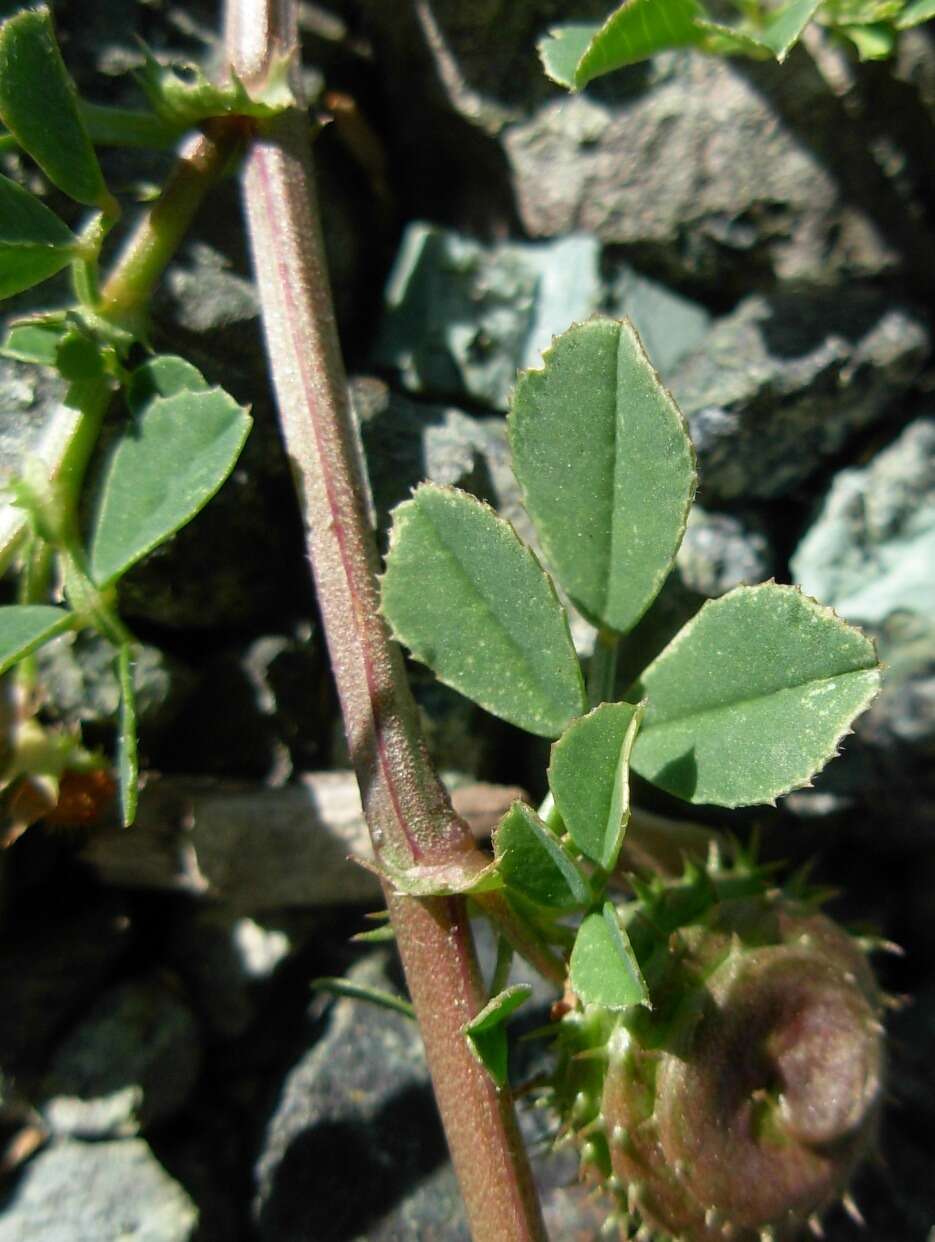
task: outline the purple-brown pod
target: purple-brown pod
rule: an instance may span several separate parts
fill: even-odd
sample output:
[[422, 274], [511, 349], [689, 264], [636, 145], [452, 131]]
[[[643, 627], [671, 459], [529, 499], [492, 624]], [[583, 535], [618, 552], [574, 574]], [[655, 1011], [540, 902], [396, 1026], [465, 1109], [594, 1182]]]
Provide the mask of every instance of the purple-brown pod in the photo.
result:
[[844, 1193], [859, 1162], [874, 1145], [882, 1093], [884, 1052], [880, 993], [859, 943], [809, 902], [774, 889], [763, 871], [745, 862], [735, 868], [694, 871], [678, 883], [641, 886], [639, 899], [620, 910], [649, 987], [653, 1010], [640, 1007], [618, 1013], [577, 1006], [561, 1020], [555, 1101], [581, 1146], [583, 1175], [609, 1187], [624, 1238], [641, 1223], [644, 1235], [698, 1242], [763, 1242], [790, 1239]]

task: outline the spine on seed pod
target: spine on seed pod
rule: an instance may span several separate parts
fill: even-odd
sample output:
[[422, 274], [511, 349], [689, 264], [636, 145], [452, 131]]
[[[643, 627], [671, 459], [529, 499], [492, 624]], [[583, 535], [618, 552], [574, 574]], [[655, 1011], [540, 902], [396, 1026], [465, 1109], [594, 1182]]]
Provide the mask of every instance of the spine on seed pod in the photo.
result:
[[822, 1211], [846, 1192], [855, 1169], [875, 1143], [882, 1092], [884, 1057], [881, 996], [861, 945], [818, 909], [818, 901], [773, 887], [767, 870], [740, 856], [727, 867], [716, 857], [705, 871], [690, 867], [679, 882], [636, 883], [637, 897], [619, 909], [648, 985], [653, 1005], [616, 1012], [575, 1002], [559, 1023], [555, 1102], [563, 1121], [562, 1135], [579, 1143], [583, 1177], [607, 1187], [616, 1203], [608, 1225], [623, 1237], [683, 1239], [687, 1242], [778, 1242], [795, 1237], [809, 1223], [817, 1232]]

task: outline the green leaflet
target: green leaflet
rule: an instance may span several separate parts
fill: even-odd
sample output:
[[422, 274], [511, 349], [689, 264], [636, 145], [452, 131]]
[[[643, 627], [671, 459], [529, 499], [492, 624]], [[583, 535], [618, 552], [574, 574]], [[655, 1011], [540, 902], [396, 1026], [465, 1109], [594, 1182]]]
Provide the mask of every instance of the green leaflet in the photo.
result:
[[571, 909], [589, 904], [592, 899], [590, 888], [585, 878], [565, 852], [554, 834], [550, 832], [530, 807], [521, 802], [515, 802], [500, 822], [494, 834], [494, 850], [498, 863], [498, 870], [507, 886], [538, 905], [557, 910]]
[[583, 1004], [599, 1004], [608, 1009], [621, 1010], [636, 1004], [651, 1008], [648, 990], [626, 933], [621, 926], [613, 904], [607, 901], [601, 911], [589, 914], [581, 924], [572, 951], [569, 969], [569, 983]]
[[197, 370], [177, 358], [157, 358], [145, 364], [132, 376], [129, 393], [133, 423], [114, 445], [104, 469], [90, 543], [90, 574], [98, 586], [105, 587], [190, 520], [216, 492], [232, 470], [252, 423], [247, 411], [220, 388], [208, 388]]
[[555, 27], [537, 43], [537, 49], [546, 74], [553, 81], [571, 90], [579, 89], [584, 84], [577, 81], [578, 66], [584, 54], [602, 27], [598, 24], [586, 24], [570, 23]]
[[123, 643], [118, 650], [117, 667], [120, 696], [117, 760], [120, 804], [123, 826], [128, 827], [135, 820], [138, 792], [138, 768], [137, 723], [132, 650], [129, 643]]
[[615, 866], [629, 819], [629, 759], [643, 715], [644, 704], [604, 703], [573, 724], [553, 746], [548, 777], [555, 804], [571, 838], [584, 855], [609, 872]]
[[683, 534], [695, 486], [694, 455], [681, 414], [654, 371], [629, 320], [595, 318], [567, 329], [543, 355], [544, 369], [522, 373], [517, 384], [509, 423], [514, 469], [548, 561], [575, 604], [597, 624], [624, 633], [633, 627], [654, 599], [671, 568]]
[[891, 55], [895, 45], [895, 31], [884, 23], [870, 25], [844, 26], [837, 28], [839, 32], [849, 38], [856, 48], [861, 61], [884, 59]]
[[74, 614], [61, 608], [43, 605], [12, 605], [0, 607], [0, 674], [4, 673], [14, 664], [72, 626], [75, 619]]
[[833, 755], [855, 716], [867, 707], [880, 685], [880, 669], [872, 640], [794, 588], [769, 584], [739, 588], [706, 604], [647, 669], [634, 689], [649, 700], [645, 717], [633, 751], [632, 767], [648, 780], [689, 801], [731, 807], [766, 802], [807, 782]]
[[822, 0], [792, 0], [789, 4], [772, 15], [761, 25], [748, 21], [735, 28], [706, 20], [698, 20], [697, 26], [712, 37], [707, 42], [709, 50], [729, 54], [733, 52], [756, 56], [760, 53], [771, 54], [779, 61], [783, 61], [801, 36], [802, 32], [816, 12]]
[[507, 1084], [508, 1050], [506, 1022], [531, 994], [533, 989], [529, 985], [517, 984], [506, 989], [491, 999], [485, 1007], [463, 1028], [471, 1049], [477, 1059], [487, 1070], [498, 1087], [503, 1087]]
[[0, 26], [0, 118], [17, 140], [57, 187], [79, 203], [108, 210], [114, 206], [80, 113], [77, 91], [66, 69], [56, 42], [49, 9], [25, 9], [11, 17]]
[[0, 298], [6, 298], [31, 287], [53, 276], [78, 256], [79, 240], [38, 198], [8, 178], [0, 175]]
[[906, 29], [924, 22], [935, 16], [935, 0], [913, 0], [903, 10], [895, 22], [898, 29]]
[[489, 711], [533, 733], [556, 737], [584, 707], [584, 687], [564, 613], [549, 579], [530, 550], [520, 542], [512, 527], [481, 502], [455, 489], [422, 484], [411, 499], [396, 507], [382, 590], [382, 607], [396, 638], [439, 677]]
[[736, 27], [712, 21], [698, 0], [627, 0], [602, 24], [565, 24], [552, 29], [537, 47], [546, 73], [553, 81], [571, 90], [581, 90], [595, 78], [669, 49], [694, 46], [710, 52], [760, 57], [772, 55], [782, 62], [820, 6], [822, 0], [793, 0], [776, 12], [763, 7]]
[[539, 52], [548, 77], [571, 89], [579, 90], [596, 77], [644, 59], [668, 48], [699, 45], [704, 37], [694, 22], [705, 13], [695, 0], [627, 0], [600, 26], [569, 25], [555, 28], [539, 43]]

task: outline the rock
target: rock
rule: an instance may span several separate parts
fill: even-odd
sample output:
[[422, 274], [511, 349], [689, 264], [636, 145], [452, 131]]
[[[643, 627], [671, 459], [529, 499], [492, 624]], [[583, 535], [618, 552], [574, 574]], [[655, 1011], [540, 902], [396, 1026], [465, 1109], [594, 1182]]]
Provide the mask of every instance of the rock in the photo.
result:
[[201, 667], [200, 683], [185, 705], [184, 719], [177, 730], [166, 736], [155, 761], [165, 770], [281, 784], [294, 772], [324, 765], [331, 725], [329, 717], [332, 699], [326, 656], [309, 623], [298, 623], [287, 633], [266, 634], [246, 641], [209, 646]]
[[[348, 860], [352, 857], [369, 857], [371, 851], [355, 777], [350, 771], [305, 774], [300, 780], [280, 788], [185, 778], [166, 778], [149, 782], [141, 792], [137, 819], [132, 834], [115, 824], [97, 826], [89, 831], [81, 856], [103, 883], [119, 887], [163, 889], [223, 902], [229, 912], [244, 915], [290, 907], [316, 907], [371, 903], [379, 898], [380, 888], [372, 873]], [[514, 786], [488, 785], [451, 774], [448, 780], [454, 806], [479, 836], [489, 835], [492, 825], [524, 791]]]
[[929, 333], [920, 316], [909, 308], [885, 303], [876, 294], [851, 290], [846, 299], [822, 297], [755, 296], [745, 299], [733, 313], [716, 321], [696, 351], [679, 365], [669, 387], [688, 420], [699, 463], [702, 502], [747, 497], [770, 498], [784, 495], [807, 479], [829, 457], [839, 452], [851, 434], [882, 416], [912, 381], [928, 353]]
[[235, 913], [222, 906], [213, 906], [186, 911], [173, 921], [168, 939], [168, 955], [189, 986], [202, 1019], [218, 1037], [229, 1039], [242, 1035], [256, 1015], [261, 985], [269, 979], [278, 967], [296, 948], [296, 937], [285, 930]]
[[876, 745], [909, 747], [927, 756], [935, 751], [935, 585], [932, 568], [935, 563], [935, 418], [922, 418], [910, 424], [890, 447], [879, 453], [867, 467], [842, 471], [836, 477], [817, 517], [792, 558], [793, 575], [806, 592], [833, 606], [842, 617], [872, 630], [887, 668], [882, 694], [857, 725], [859, 737]]
[[[469, 1235], [431, 1091], [417, 1027], [410, 1020], [382, 1008], [343, 999], [332, 1004], [325, 1033], [290, 1072], [267, 1130], [257, 1166], [257, 1192], [254, 1208], [259, 1238], [287, 1242], [364, 1242], [392, 1242], [405, 1237], [447, 1242], [467, 1242]], [[525, 1107], [520, 1112], [525, 1138], [541, 1150], [535, 1170], [545, 1193], [545, 1209], [556, 1227], [555, 1237], [574, 1238], [570, 1223], [583, 1221], [576, 1204], [563, 1199], [578, 1162], [573, 1152], [554, 1156], [547, 1139], [553, 1121], [541, 1111]], [[397, 993], [399, 989], [380, 953], [360, 961], [348, 975], [357, 982]], [[524, 1030], [543, 1023], [547, 1011], [541, 1006], [533, 1008]], [[315, 1169], [316, 1194], [308, 1194], [309, 1169]], [[520, 968], [517, 978], [536, 977]]]
[[[41, 648], [37, 655], [40, 679], [48, 711], [69, 726], [90, 724], [112, 730], [117, 717], [121, 695], [115, 669], [116, 653], [114, 647], [95, 631], [88, 629], [64, 635]], [[198, 679], [193, 670], [154, 646], [139, 643], [135, 649], [134, 677], [138, 725], [144, 748], [148, 751], [176, 718]]]
[[547, 245], [504, 243], [488, 247], [459, 234], [424, 224], [409, 225], [386, 290], [386, 312], [374, 355], [376, 365], [396, 368], [406, 389], [431, 397], [469, 401], [493, 409], [506, 410], [518, 368], [538, 365], [542, 349], [573, 320], [586, 318], [600, 306], [599, 247], [594, 238], [576, 234]]
[[0, 993], [5, 998], [0, 1010], [0, 1066], [13, 1073], [22, 1065], [40, 1064], [47, 1052], [49, 1042], [101, 984], [131, 944], [129, 919], [110, 900], [98, 901], [96, 909], [76, 914], [58, 910], [54, 921], [44, 908], [29, 916], [18, 915], [16, 923], [9, 926], [0, 957]]
[[[365, 6], [387, 84], [390, 114], [399, 134], [397, 158], [440, 220], [478, 218], [490, 231], [513, 227], [502, 182], [511, 190], [521, 227], [532, 237], [555, 237], [574, 231], [592, 232], [605, 242], [626, 245], [629, 254], [667, 279], [703, 285], [719, 296], [757, 280], [832, 285], [851, 277], [878, 277], [898, 265], [902, 229], [911, 230], [910, 214], [866, 148], [866, 123], [850, 117], [806, 55], [794, 55], [781, 67], [682, 52], [665, 54], [592, 84], [583, 95], [571, 96], [547, 82], [535, 52], [536, 41], [554, 22], [568, 20], [568, 9], [549, 0], [520, 5], [494, 0], [468, 6], [449, 0], [392, 7], [371, 0]], [[608, 5], [584, 3], [575, 7], [575, 21], [603, 20]], [[496, 51], [491, 48], [490, 30], [497, 29]]]
[[51, 1132], [60, 1136], [100, 1139], [134, 1135], [175, 1116], [187, 1102], [201, 1068], [201, 1050], [198, 1028], [191, 1010], [171, 987], [155, 979], [129, 981], [105, 992], [57, 1049], [41, 1088], [41, 1112]]
[[676, 558], [675, 573], [683, 588], [694, 595], [706, 598], [716, 598], [737, 586], [753, 584], [764, 581], [772, 575], [774, 560], [771, 546], [764, 529], [754, 518], [719, 512], [710, 512], [695, 504], [690, 512], [687, 527]]
[[[393, 1205], [400, 1190], [422, 1180], [445, 1163], [446, 1149], [428, 1082], [418, 1030], [408, 1018], [372, 1006], [339, 999], [331, 1008], [326, 1033], [289, 1073], [265, 1135], [256, 1169], [257, 1192], [254, 1207], [259, 1238], [287, 1242], [317, 1241], [385, 1236], [374, 1232], [382, 1215]], [[370, 956], [351, 973], [356, 982], [398, 991], [398, 986], [386, 978], [382, 953]], [[316, 1194], [308, 1194], [308, 1169], [315, 1169]], [[354, 1193], [348, 1194], [348, 1176], [353, 1178]]]
[[636, 327], [648, 356], [666, 382], [678, 363], [700, 343], [711, 321], [711, 315], [703, 306], [674, 292], [663, 285], [642, 275], [626, 264], [619, 264], [610, 278], [606, 311], [614, 317], [628, 316]]
[[32, 1158], [9, 1195], [0, 1218], [0, 1242], [23, 1242], [24, 1238], [45, 1242], [123, 1242], [131, 1237], [135, 1242], [191, 1242], [198, 1224], [198, 1211], [184, 1190], [164, 1171], [143, 1139], [90, 1143], [67, 1140], [54, 1143]]
[[[763, 270], [782, 282], [833, 284], [842, 277], [876, 276], [894, 267], [896, 255], [871, 212], [842, 192], [838, 177], [812, 143], [802, 142], [784, 113], [782, 96], [759, 89], [746, 64], [687, 52], [657, 57], [640, 90], [634, 75], [582, 96], [554, 98], [503, 130], [502, 143], [508, 157], [522, 221], [532, 236], [554, 236], [575, 227], [595, 232], [604, 242], [626, 245], [631, 253], [654, 258], [658, 271], [714, 287]], [[796, 60], [787, 65], [778, 90], [812, 99], [814, 127], [833, 124], [833, 100], [819, 76]], [[852, 134], [838, 139], [852, 146]]]
[[487, 246], [458, 233], [419, 222], [408, 227], [385, 292], [386, 309], [373, 360], [378, 367], [395, 368], [404, 387], [411, 393], [507, 410], [518, 370], [541, 366], [541, 355], [556, 335], [599, 310], [633, 319], [656, 366], [665, 373], [701, 339], [710, 317], [703, 308], [620, 264], [606, 289], [600, 274], [600, 246], [594, 237], [576, 233], [549, 244], [499, 243]]

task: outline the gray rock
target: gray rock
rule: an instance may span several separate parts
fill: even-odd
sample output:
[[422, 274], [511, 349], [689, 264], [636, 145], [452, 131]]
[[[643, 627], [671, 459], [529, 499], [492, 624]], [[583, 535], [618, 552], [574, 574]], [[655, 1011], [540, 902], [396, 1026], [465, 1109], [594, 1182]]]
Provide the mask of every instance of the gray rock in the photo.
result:
[[541, 355], [556, 335], [599, 310], [632, 318], [657, 368], [666, 373], [701, 340], [710, 317], [702, 307], [619, 264], [605, 288], [600, 273], [600, 246], [594, 237], [576, 233], [550, 244], [501, 243], [486, 246], [461, 234], [422, 223], [409, 225], [386, 289], [386, 311], [374, 355], [375, 365], [395, 368], [405, 389], [430, 398], [448, 398], [506, 411], [518, 369], [541, 366]]
[[628, 316], [636, 326], [648, 356], [666, 381], [678, 363], [701, 342], [712, 318], [707, 310], [699, 304], [674, 292], [658, 282], [646, 278], [627, 265], [620, 265], [610, 279], [606, 311], [615, 317]]
[[[843, 276], [874, 276], [892, 267], [896, 256], [869, 213], [843, 195], [838, 178], [816, 151], [787, 126], [775, 100], [756, 87], [745, 65], [688, 52], [658, 57], [644, 89], [619, 99], [623, 86], [610, 87], [607, 93], [555, 98], [506, 128], [502, 135], [523, 222], [533, 236], [553, 236], [577, 227], [656, 258], [664, 271], [712, 284], [741, 270], [769, 269], [778, 280], [828, 284]], [[789, 90], [814, 97], [816, 125], [827, 119], [828, 103], [814, 77], [790, 65], [784, 69]]]
[[[112, 645], [94, 631], [86, 630], [64, 635], [40, 649], [37, 657], [40, 677], [48, 709], [63, 722], [71, 726], [90, 723], [112, 726], [116, 719], [120, 700], [119, 686], [115, 670], [116, 653]], [[197, 680], [197, 676], [191, 669], [151, 645], [141, 644], [136, 647], [134, 671], [138, 726], [147, 747], [173, 722]]]
[[747, 497], [771, 498], [783, 495], [808, 478], [826, 458], [839, 452], [851, 434], [885, 414], [917, 374], [929, 348], [929, 333], [920, 316], [908, 308], [883, 302], [877, 295], [854, 290], [845, 299], [753, 296], [745, 300], [733, 313], [715, 322], [699, 348], [678, 367], [669, 386], [688, 420], [699, 463], [702, 500]]
[[[284, 1242], [304, 1242], [384, 1236], [373, 1231], [394, 1200], [402, 1187], [417, 1183], [446, 1162], [446, 1150], [428, 1084], [420, 1038], [415, 1024], [402, 1016], [369, 1005], [340, 1000], [331, 1007], [327, 1031], [288, 1075], [266, 1132], [256, 1170], [257, 1192], [254, 1207], [259, 1237]], [[399, 990], [385, 975], [383, 955], [372, 955], [352, 973], [356, 981], [390, 990]], [[316, 1194], [308, 1194], [308, 1169], [314, 1169]]]
[[[215, 1034], [226, 1039], [235, 1038], [244, 1032], [255, 1017], [260, 997], [259, 985], [268, 980], [282, 961], [296, 949], [298, 937], [283, 927], [238, 914], [221, 905], [213, 905], [205, 909], [186, 911], [174, 920], [168, 938], [168, 955], [188, 985], [203, 1020]], [[311, 925], [305, 929], [306, 936], [310, 933]]]
[[489, 247], [458, 234], [425, 224], [409, 225], [386, 291], [386, 313], [373, 360], [380, 366], [397, 368], [406, 389], [435, 398], [465, 399], [491, 408], [506, 410], [518, 368], [538, 365], [541, 352], [572, 320], [586, 318], [600, 306], [599, 245], [592, 237], [573, 235], [547, 245], [504, 243]]
[[0, 993], [5, 998], [0, 1010], [0, 1061], [5, 1071], [14, 1071], [22, 1064], [31, 1064], [44, 1059], [50, 1040], [100, 986], [132, 942], [130, 923], [119, 905], [101, 900], [95, 910], [74, 915], [65, 914], [52, 923], [45, 909], [33, 919], [20, 916], [9, 928], [0, 955]]
[[690, 513], [687, 528], [676, 558], [675, 572], [683, 588], [690, 593], [707, 598], [715, 598], [740, 585], [762, 582], [770, 577], [773, 571], [773, 554], [766, 532], [754, 519], [726, 513], [710, 512], [695, 504]]
[[33, 451], [53, 411], [61, 405], [65, 392], [64, 382], [50, 368], [38, 367], [0, 357], [0, 486], [5, 486], [21, 467], [24, 454]]
[[878, 744], [897, 742], [930, 754], [935, 748], [935, 461], [935, 419], [917, 419], [865, 468], [846, 470], [837, 475], [817, 517], [792, 558], [792, 571], [804, 590], [834, 607], [840, 615], [871, 630], [877, 639], [881, 655], [887, 666], [883, 692], [857, 727], [860, 737]]
[[143, 1140], [131, 1140], [90, 1143], [67, 1140], [51, 1144], [28, 1163], [0, 1214], [0, 1242], [127, 1242], [191, 1242], [198, 1224], [198, 1211], [184, 1190], [167, 1174]]
[[63, 1136], [102, 1139], [134, 1135], [174, 1116], [186, 1103], [198, 1077], [201, 1063], [200, 1033], [191, 1010], [172, 988], [154, 978], [120, 985], [103, 994], [82, 1021], [56, 1050], [42, 1086], [42, 1113], [52, 1133]]

